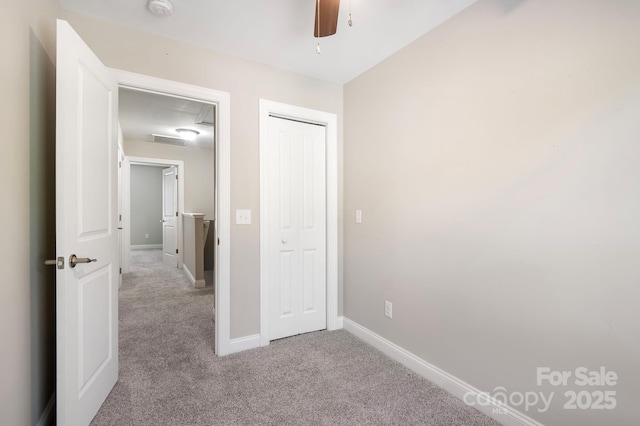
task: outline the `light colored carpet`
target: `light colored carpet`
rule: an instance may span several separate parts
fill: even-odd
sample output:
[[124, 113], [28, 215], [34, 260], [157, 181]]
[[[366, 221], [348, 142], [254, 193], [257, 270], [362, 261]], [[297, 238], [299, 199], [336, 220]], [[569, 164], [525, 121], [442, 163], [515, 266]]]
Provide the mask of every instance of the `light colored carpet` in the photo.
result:
[[161, 265], [159, 251], [136, 251], [131, 273], [125, 276], [120, 294], [120, 374], [118, 382], [94, 420], [93, 425], [414, 425], [497, 425], [494, 421], [393, 361], [345, 331], [317, 332], [272, 342], [270, 346], [220, 358], [213, 355], [213, 292], [211, 288], [196, 290], [189, 285], [181, 271]]

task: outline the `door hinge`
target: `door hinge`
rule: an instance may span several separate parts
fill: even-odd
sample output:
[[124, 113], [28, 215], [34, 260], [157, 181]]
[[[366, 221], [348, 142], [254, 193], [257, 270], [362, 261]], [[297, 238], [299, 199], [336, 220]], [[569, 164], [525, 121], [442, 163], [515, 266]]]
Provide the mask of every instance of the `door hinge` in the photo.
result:
[[122, 272], [122, 268], [119, 268], [119, 273], [121, 276]]
[[119, 221], [122, 221], [122, 214], [120, 214], [119, 217]]
[[178, 180], [178, 175], [176, 173], [176, 180]]
[[217, 238], [217, 244], [219, 247], [220, 243], [220, 238]]
[[119, 166], [120, 169], [122, 167], [122, 163], [120, 160], [118, 164]]
[[177, 250], [176, 248], [176, 254], [180, 253], [179, 252], [178, 248]]
[[177, 213], [176, 211], [175, 216], [178, 217], [178, 212]]

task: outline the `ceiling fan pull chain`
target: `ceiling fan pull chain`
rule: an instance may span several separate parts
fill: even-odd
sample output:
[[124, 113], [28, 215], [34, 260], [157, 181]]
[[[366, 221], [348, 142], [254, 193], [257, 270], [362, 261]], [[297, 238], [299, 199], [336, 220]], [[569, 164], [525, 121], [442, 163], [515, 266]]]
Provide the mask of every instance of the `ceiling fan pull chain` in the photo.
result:
[[321, 54], [321, 50], [319, 41], [320, 37], [320, 0], [317, 0], [316, 4], [317, 10], [316, 9], [317, 22], [317, 26], [316, 37], [318, 41], [317, 40], [316, 52], [317, 54]]

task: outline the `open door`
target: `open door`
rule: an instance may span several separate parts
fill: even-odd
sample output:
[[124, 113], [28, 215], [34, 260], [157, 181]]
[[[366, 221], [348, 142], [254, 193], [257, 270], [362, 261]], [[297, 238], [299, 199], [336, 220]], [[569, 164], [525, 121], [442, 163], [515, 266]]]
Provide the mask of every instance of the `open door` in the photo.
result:
[[177, 233], [178, 207], [177, 197], [178, 189], [178, 182], [177, 167], [172, 166], [163, 170], [162, 194], [163, 202], [162, 232], [163, 238], [163, 263], [173, 267], [178, 267], [178, 237]]
[[89, 424], [118, 379], [118, 279], [119, 274], [117, 216], [117, 126], [118, 88], [114, 77], [84, 43], [66, 21], [59, 20], [57, 26], [56, 211], [56, 248], [58, 264], [56, 289], [57, 331], [57, 425], [83, 426]]

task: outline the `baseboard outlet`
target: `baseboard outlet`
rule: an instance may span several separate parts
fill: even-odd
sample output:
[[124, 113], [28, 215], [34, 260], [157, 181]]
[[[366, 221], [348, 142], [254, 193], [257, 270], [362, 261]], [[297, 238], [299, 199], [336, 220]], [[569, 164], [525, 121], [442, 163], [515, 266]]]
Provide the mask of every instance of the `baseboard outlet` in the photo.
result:
[[135, 250], [154, 249], [162, 249], [164, 245], [160, 244], [151, 244], [149, 245], [131, 245], [130, 248], [131, 250]]
[[[483, 392], [452, 375], [431, 364], [372, 331], [349, 319], [344, 317], [344, 329], [426, 379], [441, 387], [459, 399], [464, 401], [465, 395], [470, 396], [469, 400], [478, 400]], [[515, 409], [498, 404], [488, 400], [486, 405], [480, 405], [473, 407], [505, 426], [543, 426], [542, 424]]]
[[251, 335], [233, 339], [230, 340], [229, 345], [229, 354], [235, 353], [260, 347], [260, 337], [259, 333], [254, 335]]
[[37, 426], [52, 426], [55, 422], [54, 416], [55, 412], [56, 393], [53, 392], [45, 408], [36, 425]]

